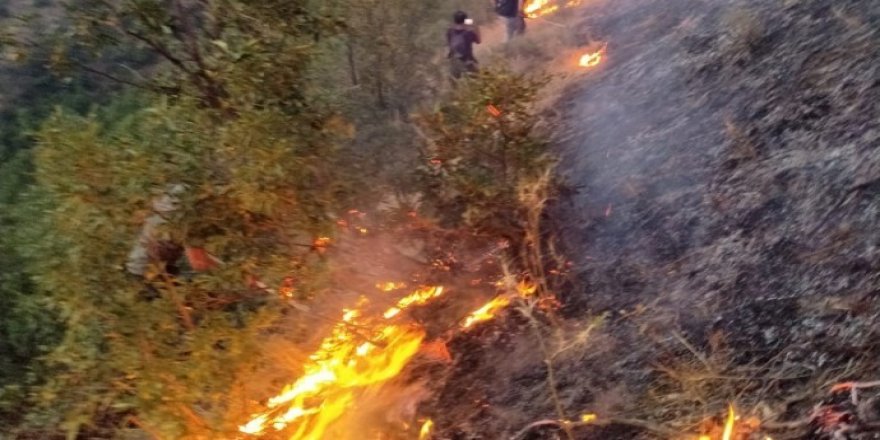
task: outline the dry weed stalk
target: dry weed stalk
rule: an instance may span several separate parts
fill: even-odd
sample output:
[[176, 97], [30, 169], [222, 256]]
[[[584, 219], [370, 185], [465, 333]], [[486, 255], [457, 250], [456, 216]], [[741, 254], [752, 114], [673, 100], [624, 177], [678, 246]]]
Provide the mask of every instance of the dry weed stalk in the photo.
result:
[[518, 438], [525, 432], [537, 426], [554, 425], [560, 428], [568, 440], [575, 439], [572, 432], [575, 422], [570, 422], [559, 395], [554, 360], [563, 353], [575, 347], [585, 344], [596, 323], [592, 323], [583, 331], [567, 342], [555, 318], [549, 313], [544, 314], [556, 330], [557, 340], [553, 347], [546, 337], [544, 325], [538, 315], [548, 299], [552, 300], [555, 286], [549, 279], [546, 269], [547, 264], [553, 264], [557, 267], [564, 267], [565, 259], [552, 243], [552, 239], [546, 237], [541, 220], [547, 205], [553, 194], [554, 182], [553, 166], [549, 166], [534, 178], [521, 181], [517, 188], [518, 199], [523, 215], [523, 239], [519, 254], [519, 258], [527, 277], [536, 287], [536, 291], [529, 296], [517, 291], [516, 278], [510, 274], [509, 264], [502, 264], [508, 292], [516, 298], [516, 310], [526, 318], [538, 343], [547, 373], [547, 386], [555, 409], [557, 420], [535, 422], [513, 438]]

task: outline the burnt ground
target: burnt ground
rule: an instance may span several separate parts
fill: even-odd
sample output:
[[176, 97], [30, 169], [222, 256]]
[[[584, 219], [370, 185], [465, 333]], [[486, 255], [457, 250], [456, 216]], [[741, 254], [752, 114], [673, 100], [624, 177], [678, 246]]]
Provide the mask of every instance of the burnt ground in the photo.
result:
[[[562, 323], [542, 326], [552, 345], [566, 348], [553, 358], [560, 401], [570, 418], [588, 410], [604, 418], [640, 419], [683, 433], [695, 433], [731, 401], [740, 413], [762, 420], [764, 434], [777, 438], [879, 438], [873, 427], [880, 421], [872, 388], [862, 390], [854, 404], [847, 393], [830, 393], [829, 387], [843, 381], [880, 380], [880, 303], [880, 69], [880, 2], [845, 0], [667, 0], [621, 0], [586, 7], [578, 38], [608, 42], [608, 56], [601, 68], [572, 87], [561, 102], [568, 131], [560, 148], [564, 173], [579, 190], [575, 196], [561, 201], [551, 214], [559, 239], [575, 262], [573, 281], [560, 295]], [[508, 439], [531, 421], [556, 417], [547, 384], [544, 357], [526, 321], [514, 314], [450, 342], [454, 370], [437, 385], [439, 395], [421, 409], [436, 418], [438, 439]], [[663, 438], [649, 429], [613, 423], [574, 430], [578, 439]], [[605, 318], [585, 341], [576, 337], [597, 315]], [[557, 438], [557, 431], [536, 429], [522, 438]]]

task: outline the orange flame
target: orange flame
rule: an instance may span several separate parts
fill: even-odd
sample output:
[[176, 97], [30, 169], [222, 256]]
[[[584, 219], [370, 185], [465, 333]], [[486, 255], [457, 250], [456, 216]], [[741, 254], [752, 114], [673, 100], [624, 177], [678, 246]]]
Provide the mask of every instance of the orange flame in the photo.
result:
[[461, 326], [466, 329], [471, 327], [478, 323], [493, 319], [498, 311], [509, 305], [510, 301], [507, 297], [501, 296], [492, 300], [473, 312], [463, 321]]
[[313, 246], [316, 247], [326, 247], [331, 241], [332, 240], [328, 237], [322, 236], [321, 237], [317, 237], [313, 242]]
[[434, 423], [431, 419], [427, 419], [421, 427], [418, 439], [421, 440], [427, 440], [430, 436], [433, 430]]
[[583, 423], [591, 423], [597, 420], [598, 416], [596, 414], [590, 413], [586, 413], [581, 415], [580, 420]]
[[606, 46], [604, 46], [597, 51], [589, 53], [583, 54], [579, 59], [578, 65], [587, 68], [596, 66], [601, 63], [605, 53]]
[[376, 288], [384, 292], [390, 292], [395, 290], [399, 290], [407, 287], [406, 283], [402, 282], [386, 282], [382, 283], [377, 283]]
[[[735, 433], [737, 426], [737, 421], [739, 418], [735, 412], [733, 405], [731, 404], [728, 409], [720, 440], [733, 440], [735, 437]], [[760, 424], [760, 420], [753, 418], [748, 418], [741, 424], [741, 428], [744, 430], [741, 435], [752, 432], [758, 428]], [[703, 434], [697, 437], [698, 440], [713, 440], [713, 436], [718, 434], [713, 433], [712, 435]], [[769, 437], [764, 437], [764, 440], [773, 440]]]
[[438, 286], [436, 287], [428, 287], [420, 289], [405, 297], [399, 300], [396, 306], [387, 309], [383, 315], [385, 319], [389, 319], [399, 314], [404, 309], [412, 305], [421, 305], [426, 303], [430, 300], [443, 294], [443, 286]]
[[726, 420], [724, 430], [722, 436], [722, 440], [731, 440], [733, 434], [735, 419], [736, 418], [734, 409], [732, 405], [729, 405], [728, 412], [728, 416]]
[[560, 8], [550, 0], [527, 0], [523, 7], [524, 14], [530, 18], [535, 18], [555, 12]]
[[520, 281], [517, 285], [516, 289], [520, 296], [524, 298], [530, 297], [530, 296], [534, 295], [537, 289], [537, 284], [525, 281]]
[[399, 300], [396, 305], [384, 313], [385, 320], [364, 317], [362, 311], [357, 309], [343, 310], [343, 316], [304, 366], [304, 374], [294, 382], [286, 386], [280, 394], [268, 400], [266, 412], [253, 415], [251, 420], [239, 428], [241, 432], [254, 435], [262, 434], [269, 426], [279, 431], [296, 422], [296, 428], [290, 440], [316, 440], [324, 438], [325, 430], [351, 406], [361, 388], [386, 381], [396, 376], [417, 352], [425, 335], [421, 329], [387, 322], [409, 306], [422, 304], [443, 294], [443, 287], [432, 286], [422, 288]]

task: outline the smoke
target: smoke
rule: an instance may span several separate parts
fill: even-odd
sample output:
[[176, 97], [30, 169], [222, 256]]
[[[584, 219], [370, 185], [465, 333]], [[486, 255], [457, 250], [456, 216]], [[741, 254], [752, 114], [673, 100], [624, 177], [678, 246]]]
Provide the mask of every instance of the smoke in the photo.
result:
[[[665, 210], [671, 205], [701, 203], [708, 183], [705, 165], [710, 149], [699, 146], [723, 142], [720, 136], [721, 119], [688, 90], [692, 59], [685, 48], [688, 36], [715, 19], [718, 7], [711, 2], [687, 0], [665, 1], [625, 0], [606, 3], [590, 12], [578, 26], [584, 30], [583, 37], [605, 41], [608, 45], [607, 63], [594, 77], [588, 78], [566, 97], [567, 124], [570, 128], [569, 141], [563, 148], [565, 171], [573, 183], [583, 189], [573, 201], [583, 224], [594, 230], [569, 230], [570, 248], [582, 258], [603, 258], [610, 263], [622, 248], [644, 246], [646, 241], [653, 242], [655, 249], [640, 253], [646, 264], [679, 256], [680, 250], [689, 247], [698, 233], [690, 222], [669, 224], [670, 212]], [[676, 199], [675, 203], [662, 203], [664, 211], [651, 203], [656, 197]]]

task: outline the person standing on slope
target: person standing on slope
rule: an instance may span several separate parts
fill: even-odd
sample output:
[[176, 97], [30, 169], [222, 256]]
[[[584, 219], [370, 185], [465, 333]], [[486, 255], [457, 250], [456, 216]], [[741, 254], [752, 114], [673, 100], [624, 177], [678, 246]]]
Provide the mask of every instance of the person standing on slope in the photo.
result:
[[447, 42], [449, 49], [448, 57], [450, 61], [451, 74], [454, 79], [459, 79], [463, 74], [476, 73], [478, 70], [478, 64], [473, 53], [473, 44], [480, 44], [481, 40], [479, 30], [468, 17], [466, 13], [462, 11], [456, 11], [453, 15], [453, 24], [447, 31]]
[[506, 41], [509, 42], [517, 35], [522, 35], [525, 31], [525, 15], [523, 9], [523, 0], [493, 0], [495, 11], [499, 16], [503, 17], [506, 23]]

